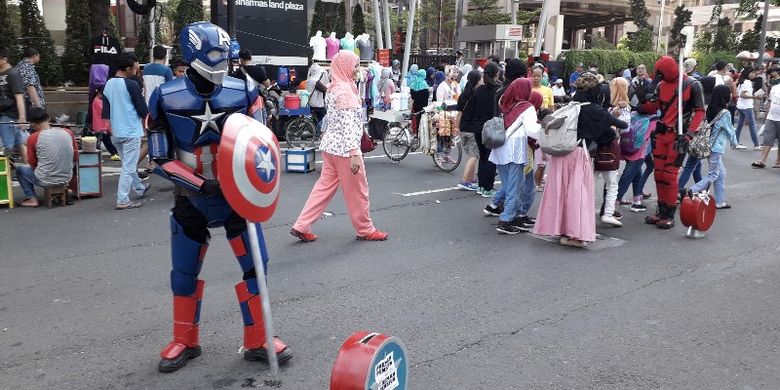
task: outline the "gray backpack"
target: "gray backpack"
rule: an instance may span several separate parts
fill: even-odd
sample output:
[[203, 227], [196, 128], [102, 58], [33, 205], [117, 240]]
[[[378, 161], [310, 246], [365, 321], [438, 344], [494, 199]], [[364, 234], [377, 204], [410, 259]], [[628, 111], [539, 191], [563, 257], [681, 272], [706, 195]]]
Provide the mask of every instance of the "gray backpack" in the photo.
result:
[[543, 153], [553, 156], [564, 156], [570, 153], [576, 148], [578, 143], [577, 132], [578, 120], [580, 112], [582, 106], [590, 103], [574, 102], [570, 103], [551, 114], [545, 119], [544, 129], [538, 141]]

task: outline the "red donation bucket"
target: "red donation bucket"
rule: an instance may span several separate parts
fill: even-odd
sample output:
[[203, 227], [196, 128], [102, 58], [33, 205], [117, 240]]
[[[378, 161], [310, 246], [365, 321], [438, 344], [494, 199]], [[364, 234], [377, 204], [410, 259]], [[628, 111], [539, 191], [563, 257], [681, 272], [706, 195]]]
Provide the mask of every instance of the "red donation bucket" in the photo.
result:
[[286, 109], [291, 110], [296, 110], [300, 108], [300, 97], [296, 95], [286, 95], [284, 98], [284, 105]]
[[379, 333], [371, 333], [363, 331], [359, 331], [350, 336], [343, 344], [338, 354], [334, 364], [330, 382], [330, 390], [406, 390], [409, 364], [405, 347], [399, 339]]

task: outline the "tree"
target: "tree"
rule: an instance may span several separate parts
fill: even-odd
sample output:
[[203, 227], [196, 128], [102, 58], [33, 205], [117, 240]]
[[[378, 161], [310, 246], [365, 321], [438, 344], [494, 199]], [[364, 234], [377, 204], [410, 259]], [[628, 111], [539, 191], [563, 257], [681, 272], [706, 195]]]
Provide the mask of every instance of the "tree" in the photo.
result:
[[734, 50], [735, 46], [736, 35], [733, 30], [730, 19], [728, 17], [719, 19], [713, 37], [711, 50], [716, 51], [722, 51], [731, 52]]
[[468, 25], [488, 25], [495, 24], [510, 23], [511, 19], [510, 14], [502, 11], [497, 5], [497, 0], [473, 0], [469, 2], [469, 10], [465, 17]]
[[639, 30], [645, 29], [650, 27], [648, 21], [650, 18], [650, 14], [647, 8], [644, 0], [630, 0], [630, 14], [633, 22]]
[[314, 7], [314, 11], [312, 19], [310, 26], [310, 36], [315, 36], [317, 31], [322, 31], [325, 35], [329, 29], [326, 23], [326, 10], [325, 3], [321, 0], [316, 0]]
[[753, 52], [758, 50], [758, 48], [761, 32], [762, 23], [763, 19], [763, 15], [758, 15], [758, 17], [753, 28], [743, 33], [737, 45], [737, 51], [746, 51]]
[[765, 50], [768, 51], [776, 51], [777, 39], [773, 37], [766, 37]]
[[645, 0], [630, 0], [630, 13], [633, 23], [637, 26], [638, 30], [635, 32], [627, 34], [626, 46], [630, 51], [637, 52], [651, 51], [652, 49], [653, 34], [652, 29], [648, 22], [650, 15], [645, 3]]
[[[436, 46], [436, 48], [452, 46], [450, 42], [454, 32], [456, 12], [455, 7], [455, 1], [449, 0], [422, 0], [417, 3], [419, 7], [417, 11], [419, 18], [416, 24], [426, 34], [420, 34], [421, 47], [426, 48]], [[437, 34], [435, 41], [431, 35], [432, 31]]]
[[361, 6], [359, 3], [353, 8], [352, 15], [353, 31], [353, 35], [357, 36], [362, 34], [366, 32], [366, 25], [363, 11]]
[[[89, 38], [100, 35], [104, 31], [110, 31], [112, 23], [111, 21], [110, 4], [110, 0], [89, 0], [90, 10], [89, 8], [90, 16], [90, 31]], [[115, 38], [119, 39], [119, 35], [114, 35]]]
[[683, 4], [677, 6], [674, 12], [674, 20], [671, 27], [669, 45], [670, 53], [675, 55], [675, 58], [679, 52], [679, 49], [685, 45], [685, 36], [681, 35], [681, 30], [691, 21], [692, 11], [688, 10]]
[[713, 8], [709, 23], [707, 24], [710, 26], [716, 25], [718, 20], [720, 19], [720, 16], [722, 12], [723, 2], [723, 0], [717, 0], [717, 1]]
[[90, 17], [88, 0], [68, 0], [66, 7], [66, 33], [65, 50], [62, 60], [63, 73], [66, 79], [71, 81], [78, 85], [84, 85], [87, 81], [87, 69], [90, 62], [89, 41], [90, 30], [89, 21]]
[[149, 61], [151, 44], [152, 42], [149, 28], [150, 20], [150, 15], [145, 13], [142, 17], [138, 27], [138, 38], [134, 53], [138, 60], [142, 63]]
[[338, 38], [344, 37], [346, 33], [346, 10], [344, 1], [338, 4], [336, 22], [333, 28], [333, 32], [336, 32]]
[[711, 31], [706, 30], [697, 34], [695, 42], [693, 47], [694, 51], [701, 53], [706, 53], [712, 50], [712, 40], [713, 36]]
[[17, 41], [17, 35], [14, 29], [15, 24], [11, 24], [11, 16], [7, 1], [2, 1], [0, 4], [0, 47], [7, 48], [9, 51], [11, 63], [15, 63], [19, 58], [19, 49]]
[[174, 22], [174, 53], [180, 53], [180, 51], [178, 39], [176, 39], [183, 28], [190, 24], [204, 19], [204, 15], [203, 2], [200, 0], [179, 0], [176, 10]]
[[38, 65], [37, 69], [42, 85], [46, 86], [59, 85], [62, 79], [62, 71], [60, 59], [56, 54], [53, 41], [40, 12], [36, 0], [20, 0], [20, 9], [22, 17], [21, 22], [21, 41], [24, 46], [36, 48], [40, 53], [41, 61]]

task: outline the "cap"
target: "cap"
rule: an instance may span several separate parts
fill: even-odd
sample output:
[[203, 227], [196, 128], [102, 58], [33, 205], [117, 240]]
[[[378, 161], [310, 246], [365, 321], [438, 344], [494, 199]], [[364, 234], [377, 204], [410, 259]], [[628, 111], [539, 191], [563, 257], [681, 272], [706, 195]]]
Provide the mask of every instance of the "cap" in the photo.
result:
[[686, 72], [690, 72], [694, 70], [694, 69], [697, 65], [697, 61], [693, 58], [688, 58], [690, 59], [685, 60], [683, 64]]
[[555, 84], [562, 84], [563, 82], [563, 80], [561, 79], [557, 79], [555, 82]]

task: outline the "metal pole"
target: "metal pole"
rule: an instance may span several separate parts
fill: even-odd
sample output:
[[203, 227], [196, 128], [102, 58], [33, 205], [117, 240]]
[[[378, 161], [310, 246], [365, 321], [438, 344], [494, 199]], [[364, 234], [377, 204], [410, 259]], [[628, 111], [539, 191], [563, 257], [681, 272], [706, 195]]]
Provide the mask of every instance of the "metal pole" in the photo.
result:
[[758, 52], [759, 54], [757, 62], [757, 67], [763, 67], [765, 50], [767, 29], [767, 23], [769, 16], [769, 0], [764, 0], [764, 10], [762, 22], [762, 32], [760, 38]]
[[515, 3], [515, 0], [510, 0], [510, 4], [511, 10], [510, 9], [511, 20], [511, 24], [516, 26], [517, 22], [517, 7]]
[[372, 5], [374, 10], [375, 20], [375, 27], [376, 39], [377, 49], [381, 49], [385, 48], [382, 33], [382, 20], [380, 12], [379, 0], [374, 0]]
[[443, 9], [443, 0], [440, 0], [439, 3], [438, 23], [437, 38], [437, 55], [441, 55], [441, 33], [442, 29]]
[[540, 56], [542, 45], [542, 41], [544, 37], [547, 23], [548, 7], [549, 1], [543, 0], [542, 10], [540, 14], [539, 21], [536, 33], [537, 35], [534, 47], [533, 56], [536, 57]]
[[235, 4], [235, 0], [227, 0], [227, 25], [228, 33], [231, 37], [236, 38], [236, 23]]
[[416, 10], [417, 0], [409, 0], [409, 14], [407, 26], [407, 30], [405, 39], [405, 43], [403, 59], [402, 79], [405, 79], [410, 64], [409, 64], [411, 48], [413, 32], [414, 30], [414, 22]]
[[683, 130], [683, 82], [685, 73], [684, 68], [683, 62], [684, 58], [682, 49], [679, 52], [678, 67], [679, 65], [678, 82], [677, 107], [678, 115], [678, 135], [682, 135], [684, 131]]
[[458, 0], [457, 2], [456, 21], [454, 38], [453, 45], [453, 50], [456, 51], [459, 49], [459, 41], [460, 37], [459, 36], [460, 30], [462, 23], [463, 18], [464, 0]]
[[[150, 40], [150, 48], [153, 49], [156, 44], [155, 38], [156, 34], [155, 27], [155, 8], [151, 8], [149, 16], [150, 16], [149, 28]], [[149, 53], [150, 57], [149, 58], [150, 63], [154, 62], [153, 54], [153, 50], [150, 50]]]
[[658, 52], [660, 45], [660, 44], [662, 33], [663, 22], [665, 7], [666, 0], [660, 0], [661, 2], [660, 15], [659, 17], [657, 42], [656, 43], [655, 51]]
[[[393, 49], [392, 42], [392, 37], [390, 19], [390, 13], [388, 4], [388, 0], [382, 0], [382, 11], [384, 14], [384, 20], [385, 40], [386, 46], [385, 44], [385, 49]], [[400, 12], [400, 3], [399, 5], [399, 14]], [[401, 20], [399, 16], [399, 24]]]
[[[273, 336], [273, 325], [270, 307], [270, 302], [266, 280], [265, 270], [261, 259], [260, 242], [258, 235], [257, 225], [247, 220], [246, 222], [248, 230], [253, 261], [255, 269], [257, 283], [260, 290], [261, 300], [266, 342], [266, 348], [270, 369], [270, 375], [276, 375], [278, 371], [278, 360], [275, 348], [275, 342]], [[232, 0], [228, 1], [232, 4]], [[265, 244], [263, 239], [263, 246]]]

